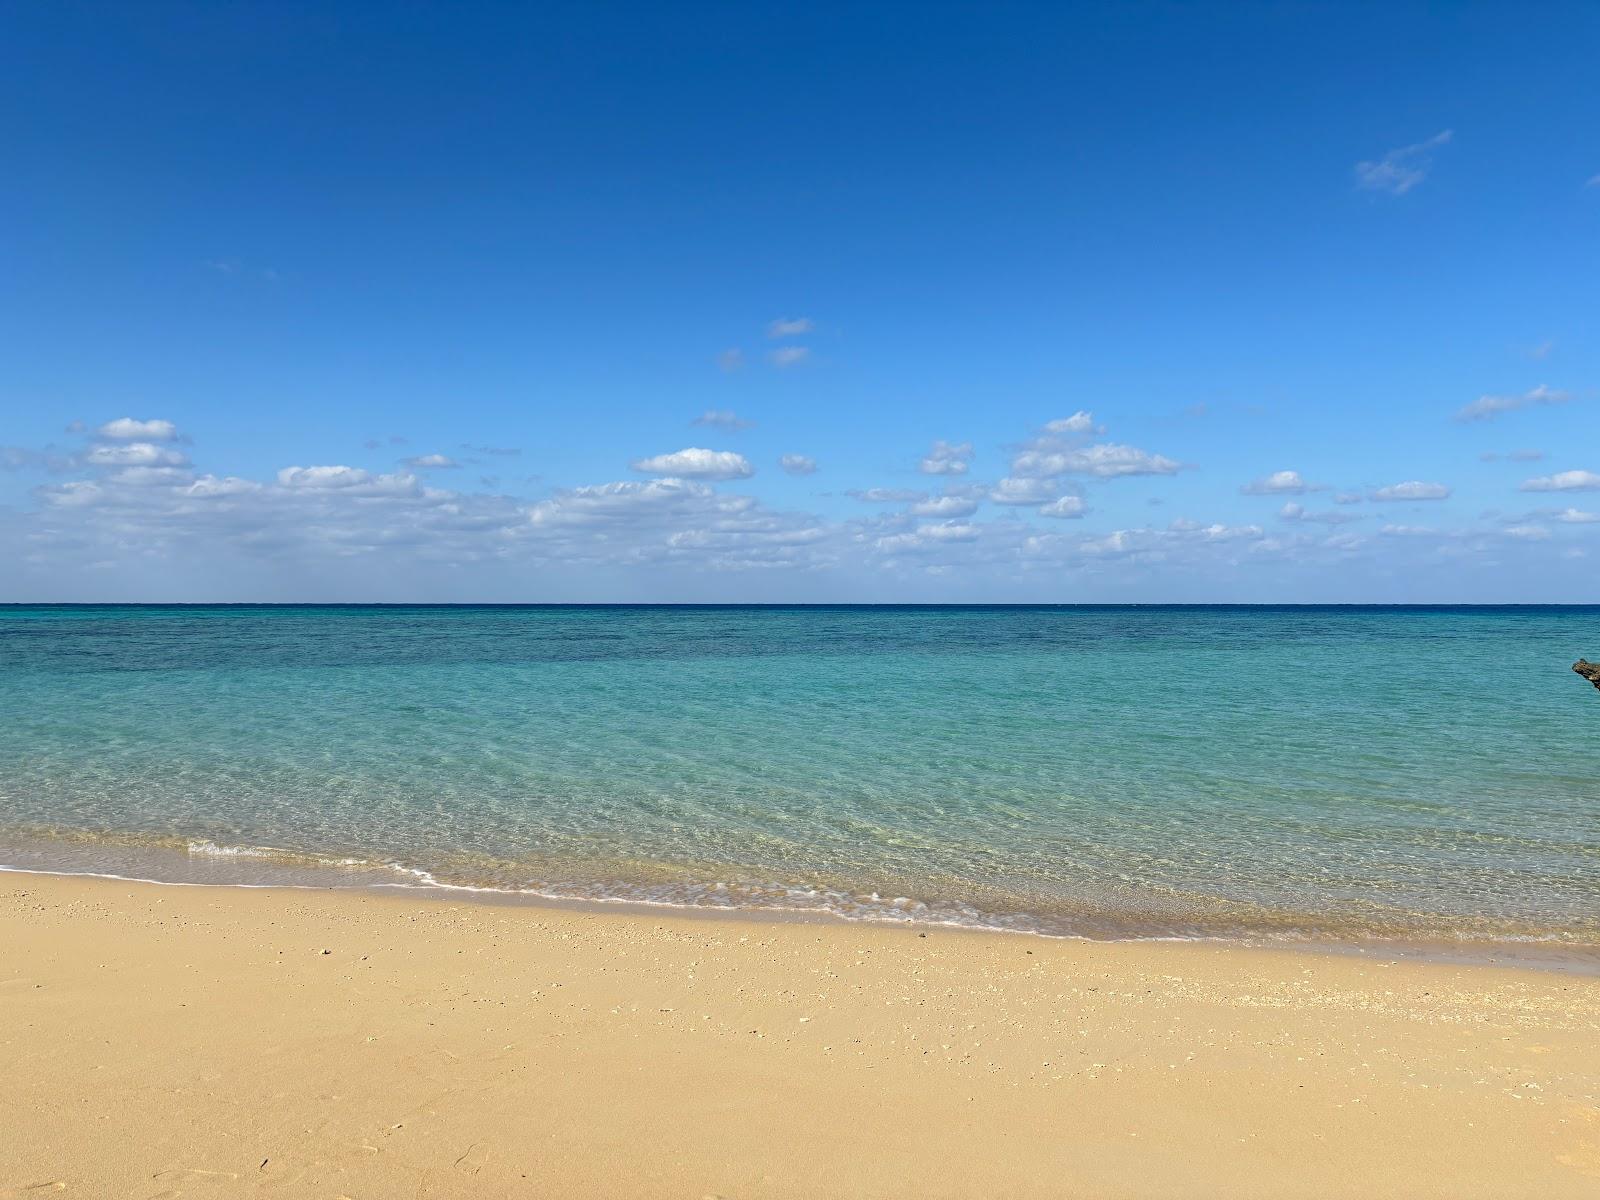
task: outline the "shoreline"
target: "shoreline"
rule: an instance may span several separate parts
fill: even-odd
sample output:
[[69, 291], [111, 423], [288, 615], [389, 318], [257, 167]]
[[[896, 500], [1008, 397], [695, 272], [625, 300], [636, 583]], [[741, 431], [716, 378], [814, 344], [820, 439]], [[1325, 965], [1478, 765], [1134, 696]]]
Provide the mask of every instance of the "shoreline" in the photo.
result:
[[[958, 902], [896, 901], [875, 894], [849, 912], [827, 903], [778, 902], [753, 899], [693, 900], [624, 894], [583, 894], [549, 888], [467, 884], [440, 879], [430, 870], [375, 858], [344, 858], [270, 846], [235, 846], [202, 839], [78, 836], [14, 832], [3, 840], [25, 861], [0, 860], [0, 873], [93, 878], [158, 886], [365, 892], [448, 898], [494, 906], [548, 908], [576, 912], [634, 911], [646, 916], [664, 912], [699, 919], [948, 930], [1106, 944], [1200, 944], [1374, 958], [1394, 957], [1458, 965], [1501, 965], [1600, 977], [1600, 941], [1584, 941], [1563, 930], [1552, 934], [1383, 928], [1293, 914], [1304, 923], [1252, 927], [1245, 922], [1209, 929], [1142, 924], [1120, 913], [1092, 913], [1085, 929], [1048, 926], [1046, 917], [1024, 910], [990, 914]], [[62, 864], [55, 859], [67, 846], [120, 850], [122, 863]], [[771, 892], [819, 896], [824, 885], [770, 885]], [[967, 911], [949, 915], [932, 906], [939, 904]]]
[[1600, 1180], [1600, 981], [1559, 973], [1212, 944], [1019, 939], [966, 930], [691, 916], [614, 908], [594, 913], [394, 892], [141, 884], [73, 875], [0, 874], [5, 1096], [0, 1101], [0, 1196], [47, 1183], [90, 1195], [471, 1196], [487, 1195], [746, 1196], [1589, 1195]]
[[1501, 967], [1600, 978], [1600, 946], [1530, 937], [1523, 938], [1395, 936], [1342, 936], [1317, 930], [1294, 935], [1261, 931], [1212, 933], [1136, 932], [1102, 935], [909, 916], [845, 914], [827, 908], [748, 904], [704, 904], [623, 896], [570, 896], [536, 890], [473, 886], [432, 881], [413, 883], [383, 881], [347, 883], [160, 878], [96, 870], [22, 866], [0, 863], [0, 877], [10, 875], [68, 879], [89, 879], [156, 887], [390, 895], [497, 907], [598, 914], [668, 915], [694, 921], [747, 921], [763, 924], [863, 927], [1028, 938], [1095, 945], [1191, 945], [1300, 954], [1345, 956], [1359, 959], [1416, 961], [1443, 965]]

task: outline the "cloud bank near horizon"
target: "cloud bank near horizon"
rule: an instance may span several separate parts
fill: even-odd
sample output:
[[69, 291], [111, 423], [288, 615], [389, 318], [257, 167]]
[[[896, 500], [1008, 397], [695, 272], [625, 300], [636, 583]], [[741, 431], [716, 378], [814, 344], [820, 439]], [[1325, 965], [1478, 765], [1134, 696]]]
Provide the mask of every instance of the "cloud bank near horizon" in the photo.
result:
[[[770, 478], [740, 453], [695, 446], [627, 460], [633, 477], [546, 488], [525, 497], [489, 485], [440, 486], [461, 477], [463, 463], [438, 453], [408, 456], [388, 472], [336, 463], [287, 464], [263, 479], [208, 465], [203, 449], [168, 419], [117, 417], [92, 428], [76, 423], [77, 447], [0, 452], [0, 465], [49, 475], [32, 489], [33, 506], [0, 512], [0, 543], [15, 569], [5, 599], [839, 599], [1354, 598], [1387, 599], [1436, 598], [1453, 582], [1539, 556], [1580, 576], [1598, 534], [1595, 515], [1577, 507], [1369, 523], [1359, 505], [1448, 515], [1453, 488], [1443, 481], [1413, 479], [1337, 490], [1332, 509], [1314, 503], [1327, 486], [1282, 467], [1229, 487], [1232, 494], [1290, 501], [1243, 522], [1187, 513], [1145, 524], [1096, 527], [1096, 500], [1135, 479], [1160, 480], [1199, 470], [1195, 463], [1106, 438], [1106, 426], [1082, 411], [1051, 421], [993, 455], [969, 442], [938, 441], [914, 466], [934, 488], [878, 484], [837, 494], [850, 508], [830, 512], [829, 491], [793, 502], [819, 467], [808, 455], [785, 454]], [[1600, 473], [1575, 468], [1522, 480], [1516, 492], [1600, 491]], [[786, 504], [756, 494], [762, 478], [785, 479]], [[994, 457], [1006, 473], [984, 480], [978, 468]]]

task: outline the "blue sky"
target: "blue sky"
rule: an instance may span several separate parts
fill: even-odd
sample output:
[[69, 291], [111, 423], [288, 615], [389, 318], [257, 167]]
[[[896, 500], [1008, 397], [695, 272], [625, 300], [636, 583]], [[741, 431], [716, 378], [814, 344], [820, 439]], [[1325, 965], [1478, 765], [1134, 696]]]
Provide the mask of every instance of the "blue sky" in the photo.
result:
[[1592, 84], [1600, 17], [1594, 5], [312, 5], [32, 3], [0, 9], [0, 555], [0, 599], [1600, 601], [1600, 92]]

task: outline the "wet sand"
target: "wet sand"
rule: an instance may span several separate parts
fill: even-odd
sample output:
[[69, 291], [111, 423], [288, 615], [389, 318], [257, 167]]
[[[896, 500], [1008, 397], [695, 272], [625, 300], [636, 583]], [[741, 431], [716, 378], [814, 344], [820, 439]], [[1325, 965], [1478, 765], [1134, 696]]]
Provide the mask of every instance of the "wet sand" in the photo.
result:
[[0, 1196], [175, 1197], [691, 1197], [1582, 1196], [1600, 1195], [1600, 979], [1552, 972], [1190, 944], [1090, 943], [935, 929], [695, 918], [633, 909], [598, 913], [478, 904], [375, 892], [187, 887], [0, 874]]

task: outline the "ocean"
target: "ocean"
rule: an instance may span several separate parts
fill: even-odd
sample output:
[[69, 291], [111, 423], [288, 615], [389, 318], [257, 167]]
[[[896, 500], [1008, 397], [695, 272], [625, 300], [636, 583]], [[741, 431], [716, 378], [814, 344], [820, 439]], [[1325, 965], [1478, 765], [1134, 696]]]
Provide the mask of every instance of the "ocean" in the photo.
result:
[[1094, 937], [1199, 937], [1538, 950], [1583, 959], [1600, 949], [1600, 695], [1569, 669], [1579, 655], [1600, 658], [1600, 607], [1354, 607], [0, 606], [0, 865], [192, 882], [474, 889], [501, 896], [781, 911]]

